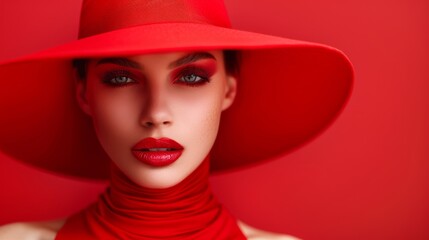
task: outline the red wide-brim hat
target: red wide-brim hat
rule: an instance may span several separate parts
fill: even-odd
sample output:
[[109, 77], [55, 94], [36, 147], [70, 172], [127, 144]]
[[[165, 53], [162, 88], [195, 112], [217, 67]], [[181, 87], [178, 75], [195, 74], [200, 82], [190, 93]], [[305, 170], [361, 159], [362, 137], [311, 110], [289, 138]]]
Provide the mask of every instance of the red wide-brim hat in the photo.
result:
[[238, 50], [241, 54], [241, 60], [237, 94], [234, 104], [223, 113], [218, 137], [211, 153], [211, 171], [218, 171], [236, 168], [281, 156], [311, 140], [330, 125], [344, 108], [352, 90], [353, 72], [351, 63], [340, 50], [324, 45], [232, 29], [222, 0], [173, 0], [169, 1], [139, 0], [130, 1], [118, 0], [84, 0], [82, 8], [78, 40], [34, 54], [0, 64], [1, 85], [0, 90], [0, 150], [14, 158], [44, 169], [67, 175], [96, 179], [107, 178], [109, 158], [99, 143], [89, 117], [79, 108], [75, 98], [73, 59], [112, 56], [126, 56], [155, 53], [225, 49]]

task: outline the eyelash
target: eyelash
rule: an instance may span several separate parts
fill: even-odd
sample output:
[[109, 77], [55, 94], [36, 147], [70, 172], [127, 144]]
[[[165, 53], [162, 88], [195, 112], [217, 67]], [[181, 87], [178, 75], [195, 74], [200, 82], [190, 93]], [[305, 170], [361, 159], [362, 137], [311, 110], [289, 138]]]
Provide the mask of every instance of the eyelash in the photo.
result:
[[[178, 71], [178, 73], [173, 82], [178, 84], [182, 84], [193, 87], [201, 86], [210, 82], [210, 74], [206, 71], [203, 69], [196, 67], [188, 67]], [[188, 82], [183, 78], [193, 76], [200, 79], [196, 81], [192, 82]]]
[[[102, 78], [102, 82], [112, 87], [123, 87], [130, 84], [136, 83], [135, 79], [134, 81], [135, 76], [129, 72], [124, 70], [114, 70], [116, 71], [111, 71], [106, 73]], [[112, 80], [114, 79], [118, 80], [119, 78], [124, 79], [122, 78], [126, 78], [133, 81], [132, 83], [128, 82], [124, 83], [113, 83]]]
[[[185, 86], [195, 87], [203, 85], [210, 82], [210, 77], [208, 73], [203, 69], [196, 67], [190, 67], [179, 70], [174, 78], [173, 83], [187, 85]], [[136, 79], [135, 81], [136, 76], [129, 72], [124, 70], [117, 70], [111, 71], [106, 73], [102, 78], [103, 83], [112, 87], [123, 87], [132, 84], [137, 83]], [[194, 82], [187, 82], [184, 78], [192, 76], [200, 80], [194, 80]], [[128, 81], [124, 83], [118, 83], [119, 79]], [[117, 83], [113, 83], [114, 78]]]

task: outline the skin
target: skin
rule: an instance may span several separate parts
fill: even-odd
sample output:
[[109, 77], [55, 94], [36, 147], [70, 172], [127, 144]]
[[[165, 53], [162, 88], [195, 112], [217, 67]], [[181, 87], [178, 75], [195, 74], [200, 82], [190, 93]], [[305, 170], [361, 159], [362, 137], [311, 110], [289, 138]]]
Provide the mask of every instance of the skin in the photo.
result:
[[[215, 141], [222, 112], [233, 103], [237, 89], [236, 79], [225, 72], [222, 51], [209, 51], [208, 54], [197, 54], [186, 52], [144, 55], [129, 57], [125, 61], [93, 59], [89, 62], [86, 82], [76, 80], [76, 97], [82, 110], [91, 117], [100, 143], [116, 165], [132, 180], [141, 186], [155, 188], [165, 188], [177, 184], [192, 172], [208, 154]], [[184, 150], [179, 160], [167, 166], [155, 167], [140, 162], [133, 156], [130, 150], [137, 142], [146, 137], [167, 137], [174, 140], [183, 146]], [[0, 239], [54, 239], [56, 233], [64, 223], [63, 219], [53, 221], [33, 223], [17, 223], [6, 225], [0, 228]], [[256, 229], [238, 220], [238, 225], [248, 239], [277, 239], [292, 240], [297, 238]], [[184, 72], [192, 64], [194, 70]]]
[[[201, 54], [194, 57], [192, 62], [184, 64], [184, 61], [178, 62], [192, 53], [178, 53], [158, 54], [135, 56], [127, 58], [126, 65], [134, 65], [130, 67], [121, 66], [124, 62], [113, 61], [106, 62], [99, 59], [92, 60], [88, 65], [87, 83], [78, 82], [78, 101], [81, 107], [92, 119], [99, 141], [104, 149], [116, 165], [133, 181], [143, 187], [158, 188], [166, 188], [177, 184], [192, 172], [208, 154], [215, 140], [217, 135], [221, 112], [229, 107], [233, 102], [236, 91], [236, 80], [232, 77], [225, 74], [222, 51], [214, 51], [209, 53], [212, 57]], [[178, 161], [163, 167], [155, 167], [142, 163], [135, 158], [130, 150], [138, 141], [150, 137], [157, 138], [166, 137], [174, 140], [183, 146], [184, 150]], [[185, 77], [192, 77], [188, 70], [183, 74], [184, 68], [198, 68], [192, 72], [205, 76], [201, 77], [192, 76], [199, 82], [192, 83], [184, 81]], [[125, 84], [118, 85], [118, 81], [123, 75]], [[114, 87], [102, 81], [107, 81], [115, 83]], [[210, 82], [205, 82], [204, 78], [210, 78]], [[124, 75], [124, 71], [130, 72]]]

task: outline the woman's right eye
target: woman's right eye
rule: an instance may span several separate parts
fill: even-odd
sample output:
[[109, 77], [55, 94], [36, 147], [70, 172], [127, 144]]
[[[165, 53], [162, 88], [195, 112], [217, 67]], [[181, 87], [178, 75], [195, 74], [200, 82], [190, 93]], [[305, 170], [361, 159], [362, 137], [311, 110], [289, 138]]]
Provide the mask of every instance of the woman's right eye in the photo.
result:
[[134, 81], [129, 77], [125, 76], [117, 76], [113, 78], [109, 81], [112, 83], [119, 84], [129, 83]]
[[113, 86], [122, 86], [127, 85], [131, 83], [135, 83], [136, 81], [126, 73], [122, 72], [121, 73], [117, 73], [113, 72], [114, 73], [107, 73], [103, 78], [103, 83]]

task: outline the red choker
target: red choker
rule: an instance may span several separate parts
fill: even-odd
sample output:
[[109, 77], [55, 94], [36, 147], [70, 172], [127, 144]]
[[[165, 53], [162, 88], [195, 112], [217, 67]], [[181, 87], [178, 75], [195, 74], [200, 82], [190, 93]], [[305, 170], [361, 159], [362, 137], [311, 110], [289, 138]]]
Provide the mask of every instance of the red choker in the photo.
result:
[[116, 167], [112, 166], [111, 186], [103, 193], [98, 201], [82, 211], [70, 217], [57, 235], [56, 239], [63, 240], [72, 240], [101, 239], [105, 240], [130, 239], [142, 240], [157, 239], [185, 240], [190, 239], [246, 239], [236, 223], [236, 219], [231, 215], [224, 206], [219, 203], [212, 193], [208, 182], [209, 170], [209, 161], [207, 157], [198, 168], [180, 183], [172, 187], [164, 189], [154, 189], [141, 187], [131, 181]]

